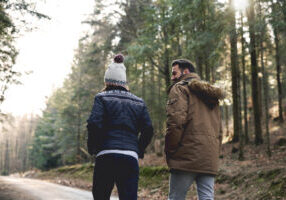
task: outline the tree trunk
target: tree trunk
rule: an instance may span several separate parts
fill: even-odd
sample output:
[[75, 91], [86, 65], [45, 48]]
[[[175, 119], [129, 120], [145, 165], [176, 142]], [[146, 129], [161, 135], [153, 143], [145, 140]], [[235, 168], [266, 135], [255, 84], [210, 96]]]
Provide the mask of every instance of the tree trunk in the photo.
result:
[[208, 59], [206, 55], [205, 56], [204, 62], [205, 64], [205, 73], [206, 81], [210, 82], [210, 69]]
[[[161, 93], [162, 85], [160, 77], [158, 80], [159, 84], [158, 82], [158, 104], [159, 106], [165, 103], [166, 102], [162, 102], [162, 98], [163, 100], [162, 96], [163, 96]], [[163, 125], [163, 120], [159, 119], [158, 122], [158, 129], [161, 133]]]
[[248, 128], [248, 123], [247, 114], [248, 116], [247, 107], [247, 100], [246, 83], [246, 79], [245, 62], [245, 58], [246, 54], [245, 49], [245, 39], [243, 33], [244, 35], [243, 28], [243, 15], [241, 11], [241, 44], [242, 54], [241, 58], [242, 66], [243, 84], [243, 96], [244, 120], [244, 134], [245, 144], [247, 144], [249, 143]]
[[77, 103], [76, 101], [77, 107], [77, 132], [76, 151], [76, 157], [77, 163], [80, 163], [81, 161], [81, 149], [80, 151], [81, 145], [81, 100], [80, 91], [82, 83], [82, 72], [80, 67], [78, 76], [77, 95]]
[[78, 119], [77, 128], [77, 141], [76, 145], [77, 143], [76, 148], [77, 148], [76, 150], [77, 154], [76, 159], [77, 157], [77, 162], [80, 163], [81, 159], [80, 143], [80, 121], [79, 119], [80, 115], [78, 111], [77, 118], [78, 118], [77, 121]]
[[202, 59], [202, 57], [198, 54], [200, 53], [197, 53], [196, 60], [197, 72], [201, 78], [202, 79], [204, 79], [203, 74]]
[[5, 175], [9, 175], [10, 173], [10, 161], [9, 146], [9, 140], [7, 136], [6, 141], [5, 155], [4, 164], [4, 169]]
[[[2, 172], [1, 170], [3, 169], [3, 162], [4, 164], [3, 160], [4, 156], [3, 157], [3, 152], [2, 148], [3, 148], [2, 142], [0, 144], [0, 176]], [[0, 141], [2, 141], [2, 138], [0, 135]]]
[[181, 57], [182, 55], [182, 49], [180, 39], [180, 35], [178, 31], [177, 36], [177, 57]]
[[279, 120], [282, 124], [283, 120], [284, 122], [283, 117], [282, 100], [282, 90], [281, 75], [281, 71], [280, 54], [279, 39], [279, 35], [276, 27], [274, 26], [273, 30], [274, 34], [275, 48], [276, 56], [275, 54], [276, 66], [276, 74], [278, 90], [278, 97], [279, 115]]
[[[151, 64], [151, 85], [152, 83], [151, 87], [155, 86], [153, 87], [155, 88], [151, 89], [150, 93], [151, 91], [151, 103], [153, 110], [154, 110], [156, 106], [156, 102], [155, 93], [156, 95], [155, 91], [156, 89], [155, 74], [155, 68], [153, 64]], [[153, 113], [153, 111], [150, 112]]]
[[263, 91], [264, 95], [263, 96], [265, 112], [265, 124], [266, 134], [267, 150], [267, 154], [270, 158], [271, 156], [270, 143], [269, 124], [269, 115], [268, 96], [268, 74], [266, 70], [265, 71], [264, 56], [264, 51], [263, 42], [265, 38], [266, 26], [265, 22], [262, 17], [261, 4], [260, 0], [259, 3], [259, 14], [261, 22], [262, 24], [263, 22], [263, 29], [261, 30], [260, 37], [260, 58], [261, 66], [263, 77]]
[[[232, 7], [230, 6], [231, 17], [231, 30], [230, 34], [231, 54], [231, 65], [232, 83], [232, 87], [233, 107], [233, 120], [234, 134], [232, 142], [238, 142], [239, 140], [239, 136], [241, 131], [240, 128], [240, 118], [239, 101], [240, 103], [239, 96], [239, 90], [238, 86], [239, 78], [238, 66], [237, 45], [236, 20], [235, 22], [235, 12]], [[231, 5], [232, 5], [232, 0], [230, 0], [230, 5]]]
[[145, 62], [144, 62], [142, 66], [142, 97], [144, 101], [146, 97], [146, 92], [144, 91], [146, 91], [145, 76], [146, 67]]
[[[168, 47], [169, 37], [166, 25], [165, 23], [162, 28], [163, 32], [164, 51], [164, 56], [163, 60], [164, 64], [164, 72], [165, 84], [166, 88], [167, 88], [171, 85], [170, 72], [169, 50]], [[163, 21], [165, 21], [165, 16], [166, 14], [164, 9], [162, 15]], [[167, 89], [166, 90], [167, 93]]]
[[213, 66], [211, 66], [211, 83], [215, 83], [216, 81], [215, 71], [215, 67]]
[[237, 70], [237, 87], [238, 97], [237, 95], [238, 101], [238, 118], [239, 134], [239, 160], [244, 160], [244, 135], [242, 129], [242, 122], [241, 109], [241, 93], [240, 86], [241, 88], [240, 79], [240, 71], [238, 67]]
[[286, 25], [286, 1], [284, 1], [286, 0], [282, 1], [282, 9], [284, 22]]
[[226, 135], [228, 138], [229, 134], [229, 116], [228, 105], [223, 106], [225, 107], [225, 119], [226, 131]]
[[261, 52], [261, 62], [263, 77], [263, 85], [264, 99], [265, 117], [265, 121], [266, 135], [267, 149], [267, 153], [269, 157], [271, 157], [270, 142], [269, 124], [269, 113], [268, 94], [268, 74], [266, 70], [265, 71], [264, 60], [264, 54], [263, 43], [261, 40], [260, 44]]
[[254, 0], [250, 0], [250, 4], [249, 9], [247, 13], [248, 23], [249, 23], [250, 43], [251, 64], [251, 69], [252, 85], [251, 83], [252, 89], [252, 97], [253, 109], [255, 125], [255, 144], [258, 145], [263, 143], [260, 113], [259, 102], [258, 88], [258, 70], [257, 63], [256, 48], [256, 44], [255, 27], [254, 29], [255, 21], [254, 4]]
[[167, 49], [165, 53], [164, 64], [164, 69], [165, 81], [165, 85], [167, 89], [171, 84], [170, 74], [169, 63], [169, 54]]

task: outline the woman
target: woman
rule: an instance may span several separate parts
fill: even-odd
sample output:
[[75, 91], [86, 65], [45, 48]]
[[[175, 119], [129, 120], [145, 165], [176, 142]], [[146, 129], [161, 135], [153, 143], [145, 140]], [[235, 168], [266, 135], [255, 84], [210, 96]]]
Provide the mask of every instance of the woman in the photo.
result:
[[123, 63], [124, 57], [120, 54], [114, 57], [114, 62], [110, 64], [104, 75], [105, 89], [95, 96], [94, 104], [89, 119], [87, 120], [88, 136], [88, 150], [91, 155], [96, 155], [96, 164], [94, 169], [93, 188], [93, 197], [97, 200], [109, 200], [115, 182], [118, 190], [120, 200], [137, 200], [139, 168], [138, 163], [138, 157], [143, 158], [145, 149], [150, 142], [153, 135], [153, 127], [144, 101], [128, 91], [126, 77], [126, 69]]

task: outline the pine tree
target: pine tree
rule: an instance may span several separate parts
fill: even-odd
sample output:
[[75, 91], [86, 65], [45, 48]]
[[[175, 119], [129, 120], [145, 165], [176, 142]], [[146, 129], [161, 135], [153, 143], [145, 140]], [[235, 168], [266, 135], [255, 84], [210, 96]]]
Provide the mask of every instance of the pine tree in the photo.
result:
[[248, 23], [249, 27], [250, 41], [250, 45], [251, 65], [251, 72], [252, 84], [251, 82], [252, 90], [252, 101], [254, 114], [255, 136], [255, 144], [258, 145], [263, 143], [262, 133], [261, 124], [261, 117], [260, 110], [259, 97], [258, 93], [260, 92], [258, 88], [258, 70], [257, 61], [256, 44], [256, 40], [255, 29], [254, 25], [256, 21], [255, 17], [254, 6], [254, 0], [250, 0], [249, 5], [250, 3], [250, 5], [247, 12]]

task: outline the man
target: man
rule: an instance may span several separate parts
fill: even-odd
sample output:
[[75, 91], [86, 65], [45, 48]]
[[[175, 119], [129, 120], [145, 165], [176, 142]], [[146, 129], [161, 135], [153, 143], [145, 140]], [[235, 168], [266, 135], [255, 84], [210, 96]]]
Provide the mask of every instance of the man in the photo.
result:
[[214, 199], [214, 178], [218, 170], [219, 154], [219, 150], [221, 142], [220, 127], [220, 121], [219, 100], [224, 96], [222, 90], [209, 84], [209, 83], [201, 81], [199, 76], [195, 73], [195, 69], [193, 65], [190, 61], [183, 59], [173, 61], [172, 66], [172, 77], [173, 85], [169, 88], [168, 100], [166, 108], [167, 116], [167, 130], [165, 138], [165, 150], [167, 162], [171, 172], [170, 177], [170, 183], [169, 200], [184, 200], [188, 190], [194, 181], [197, 183], [197, 191], [199, 200]]
[[150, 142], [153, 135], [153, 127], [144, 101], [127, 90], [126, 69], [123, 63], [124, 59], [123, 55], [120, 54], [114, 57], [114, 62], [109, 65], [104, 77], [105, 86], [104, 90], [95, 96], [94, 105], [87, 123], [88, 133], [88, 152], [92, 155], [96, 155], [96, 164], [94, 169], [93, 186], [92, 192], [95, 200], [109, 200], [114, 184], [116, 184], [120, 200], [137, 200], [138, 180], [139, 173], [138, 158], [143, 158], [145, 149]]

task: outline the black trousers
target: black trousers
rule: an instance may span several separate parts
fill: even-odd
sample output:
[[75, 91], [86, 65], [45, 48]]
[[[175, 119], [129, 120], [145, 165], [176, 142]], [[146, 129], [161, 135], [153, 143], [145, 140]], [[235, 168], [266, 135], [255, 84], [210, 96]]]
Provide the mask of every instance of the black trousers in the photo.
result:
[[134, 158], [130, 156], [121, 154], [117, 154], [111, 153], [113, 154], [108, 154], [102, 155], [96, 158], [96, 162], [94, 170], [93, 183], [93, 189], [92, 191], [94, 200], [109, 200], [111, 195], [112, 190], [115, 183], [118, 190], [120, 200], [137, 200], [138, 180], [139, 174], [139, 170], [138, 161]]

